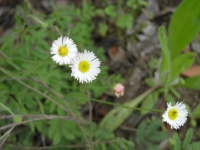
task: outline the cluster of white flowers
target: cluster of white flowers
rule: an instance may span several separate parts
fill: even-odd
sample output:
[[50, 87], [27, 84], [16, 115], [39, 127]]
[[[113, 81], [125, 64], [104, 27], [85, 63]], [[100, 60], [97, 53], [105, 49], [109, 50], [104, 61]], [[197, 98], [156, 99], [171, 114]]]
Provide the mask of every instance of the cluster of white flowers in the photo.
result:
[[61, 65], [65, 64], [69, 64], [72, 70], [71, 76], [72, 76], [80, 82], [82, 83], [87, 82], [85, 83], [90, 82], [96, 79], [96, 77], [100, 72], [100, 68], [99, 70], [100, 65], [100, 61], [99, 60], [94, 54], [95, 53], [86, 50], [85, 49], [83, 53], [78, 52], [76, 44], [73, 41], [73, 40], [67, 37], [59, 37], [58, 39], [53, 41], [52, 47], [50, 48], [50, 52], [53, 56], [52, 57], [53, 61]]
[[[54, 41], [51, 48], [50, 47], [50, 52], [53, 56], [52, 57], [53, 61], [61, 65], [65, 64], [69, 64], [72, 70], [71, 76], [72, 76], [76, 79], [81, 83], [87, 82], [85, 83], [87, 83], [92, 81], [96, 79], [96, 77], [100, 72], [100, 62], [98, 58], [93, 54], [95, 53], [86, 50], [85, 49], [83, 53], [78, 52], [77, 47], [73, 40], [67, 37], [59, 37], [58, 39]], [[178, 102], [173, 107], [171, 103], [166, 104], [169, 106], [165, 112], [162, 116], [163, 117], [163, 121], [168, 123], [171, 127], [172, 128], [177, 129], [185, 123], [187, 119], [188, 113], [186, 109], [186, 105], [180, 102], [179, 104]], [[115, 93], [117, 97], [122, 96], [124, 93], [124, 86], [120, 84], [117, 84], [114, 88]]]

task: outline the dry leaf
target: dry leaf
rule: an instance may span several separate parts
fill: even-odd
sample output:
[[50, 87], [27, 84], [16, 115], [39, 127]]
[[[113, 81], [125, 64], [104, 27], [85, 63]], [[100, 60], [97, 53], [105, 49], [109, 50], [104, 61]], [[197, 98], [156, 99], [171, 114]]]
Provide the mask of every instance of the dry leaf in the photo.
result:
[[182, 75], [187, 77], [191, 77], [195, 76], [200, 75], [200, 66], [193, 66], [191, 67], [182, 73]]

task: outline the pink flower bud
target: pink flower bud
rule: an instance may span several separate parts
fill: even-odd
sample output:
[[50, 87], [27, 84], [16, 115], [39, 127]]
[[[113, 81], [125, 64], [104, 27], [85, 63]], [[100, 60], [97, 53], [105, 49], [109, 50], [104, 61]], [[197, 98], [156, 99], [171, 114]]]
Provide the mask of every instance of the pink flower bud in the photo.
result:
[[115, 95], [118, 97], [121, 96], [123, 96], [124, 92], [124, 86], [121, 84], [119, 83], [115, 85], [114, 88]]

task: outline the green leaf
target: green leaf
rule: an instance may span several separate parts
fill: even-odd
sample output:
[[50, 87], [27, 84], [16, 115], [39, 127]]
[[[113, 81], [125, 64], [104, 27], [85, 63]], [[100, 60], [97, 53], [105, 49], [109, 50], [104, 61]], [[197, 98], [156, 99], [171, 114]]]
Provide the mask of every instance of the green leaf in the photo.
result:
[[194, 116], [196, 118], [200, 118], [200, 104], [198, 104], [195, 108], [192, 114], [194, 114], [191, 116]]
[[134, 20], [133, 15], [129, 14], [124, 14], [117, 16], [116, 22], [115, 22], [117, 27], [121, 28], [130, 29], [132, 27], [133, 23]]
[[186, 150], [199, 150], [200, 144], [200, 142], [195, 142], [189, 145], [187, 145], [189, 146], [184, 149]]
[[105, 12], [108, 16], [113, 17], [117, 16], [116, 15], [115, 11], [115, 7], [112, 5], [110, 5], [105, 8]]
[[180, 84], [179, 86], [190, 89], [195, 89], [196, 90], [200, 89], [200, 76], [196, 76], [189, 78], [185, 79], [185, 80], [184, 84]]
[[136, 133], [137, 136], [136, 137], [137, 142], [140, 143], [145, 139], [145, 134], [146, 134], [145, 130], [147, 126], [147, 125], [146, 121], [144, 121], [141, 123], [140, 124]]
[[175, 103], [176, 102], [175, 98], [170, 94], [168, 92], [165, 96], [167, 102], [170, 103], [168, 102]]
[[104, 17], [105, 15], [104, 11], [101, 9], [95, 9], [95, 12], [97, 16], [99, 16]]
[[40, 108], [40, 112], [41, 114], [45, 114], [44, 107], [43, 105], [38, 98], [35, 98]]
[[160, 26], [162, 27], [159, 27], [158, 31], [158, 35], [162, 50], [162, 57], [161, 64], [159, 70], [159, 76], [161, 81], [164, 82], [166, 81], [166, 77], [167, 75], [171, 70], [171, 56], [168, 46], [168, 41], [166, 33], [166, 30], [164, 26]]
[[184, 140], [183, 145], [184, 148], [188, 146], [192, 139], [193, 135], [193, 129], [191, 128], [189, 129], [188, 129]]
[[197, 125], [197, 121], [195, 119], [191, 118], [190, 121], [191, 126], [195, 128]]
[[67, 130], [66, 129], [62, 129], [62, 132], [61, 132], [64, 137], [68, 140], [74, 140], [75, 139], [75, 135]]
[[174, 131], [173, 138], [174, 150], [181, 150], [181, 142], [179, 137], [176, 131], [175, 133]]
[[172, 16], [170, 23], [168, 32], [169, 38], [169, 45], [171, 53], [172, 58], [174, 58], [189, 44], [198, 32], [200, 29], [200, 1], [198, 0], [184, 0], [178, 7]]
[[107, 24], [103, 23], [99, 23], [99, 34], [104, 37], [106, 34], [108, 30], [109, 29]]
[[53, 145], [55, 145], [59, 144], [61, 140], [61, 136], [60, 132], [56, 132], [53, 137]]
[[152, 87], [158, 85], [157, 81], [155, 79], [151, 78], [145, 78], [144, 83], [145, 81], [145, 85], [146, 84], [150, 87]]
[[23, 6], [24, 11], [23, 9], [24, 13], [25, 14], [26, 14], [28, 7], [28, 2], [25, 2]]
[[180, 98], [181, 97], [179, 93], [177, 92], [175, 88], [171, 86], [170, 88], [169, 86], [170, 91], [178, 98]]
[[[113, 109], [108, 113], [107, 114], [102, 120], [99, 125], [100, 127], [104, 127], [112, 131], [114, 130], [122, 124], [120, 123], [123, 123], [128, 117], [132, 112], [132, 110], [122, 107], [117, 107]], [[133, 108], [137, 107], [138, 104], [142, 102], [143, 99], [155, 90], [157, 89], [157, 87], [153, 87], [136, 98], [129, 101], [124, 104], [124, 106], [132, 107]]]
[[96, 138], [103, 140], [110, 140], [114, 138], [115, 138], [115, 137], [114, 133], [107, 129], [108, 128], [101, 128], [103, 127], [100, 128], [96, 131], [94, 135], [95, 135]]
[[194, 62], [194, 60], [196, 53], [190, 52], [186, 53], [185, 53], [179, 56], [175, 59], [173, 60], [172, 65], [173, 63], [172, 67], [170, 79], [170, 81], [172, 81], [176, 78], [184, 71], [190, 67]]
[[[151, 109], [154, 107], [156, 100], [157, 102], [158, 97], [158, 93], [154, 92], [154, 93], [149, 94], [143, 101], [141, 105], [141, 109], [146, 109], [144, 108]], [[141, 110], [141, 114], [143, 115], [148, 113], [151, 111], [149, 110]]]

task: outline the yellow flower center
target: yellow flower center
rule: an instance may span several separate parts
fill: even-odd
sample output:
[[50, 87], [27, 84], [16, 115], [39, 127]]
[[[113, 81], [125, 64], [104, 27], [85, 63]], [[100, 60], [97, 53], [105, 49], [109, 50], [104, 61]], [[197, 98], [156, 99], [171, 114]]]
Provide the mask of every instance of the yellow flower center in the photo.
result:
[[170, 120], [175, 120], [178, 116], [178, 111], [176, 109], [172, 109], [168, 112], [168, 116]]
[[58, 51], [59, 55], [63, 57], [67, 55], [68, 54], [68, 50], [67, 47], [63, 46], [60, 46]]
[[90, 63], [89, 65], [88, 61], [81, 61], [78, 66], [79, 71], [81, 71], [83, 73], [88, 72], [88, 71], [90, 68]]

